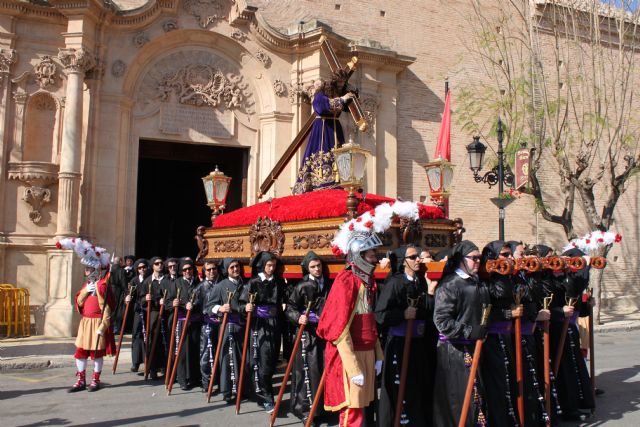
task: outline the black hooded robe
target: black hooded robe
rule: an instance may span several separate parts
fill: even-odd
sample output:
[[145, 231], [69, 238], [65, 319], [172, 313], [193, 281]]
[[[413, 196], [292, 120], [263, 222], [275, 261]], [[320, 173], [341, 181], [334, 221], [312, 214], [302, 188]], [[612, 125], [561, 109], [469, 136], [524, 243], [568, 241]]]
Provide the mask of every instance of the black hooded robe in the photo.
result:
[[[219, 333], [221, 318], [211, 312], [212, 307], [211, 302], [217, 282], [212, 282], [206, 279], [198, 285], [197, 291], [197, 297], [203, 310], [203, 316], [200, 333], [200, 346], [199, 350], [200, 362], [201, 386], [204, 391], [208, 390], [208, 386], [216, 351]], [[205, 307], [210, 307], [207, 313]], [[220, 381], [216, 378], [216, 385]]]

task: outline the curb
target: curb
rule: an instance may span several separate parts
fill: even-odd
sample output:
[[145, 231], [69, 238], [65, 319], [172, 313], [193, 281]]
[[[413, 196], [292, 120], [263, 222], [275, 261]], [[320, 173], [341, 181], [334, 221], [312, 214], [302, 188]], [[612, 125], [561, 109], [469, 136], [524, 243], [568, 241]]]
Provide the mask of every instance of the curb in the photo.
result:
[[604, 325], [594, 326], [594, 332], [598, 333], [621, 332], [625, 332], [637, 330], [640, 330], [640, 321], [635, 321], [631, 322], [626, 322], [619, 324]]
[[[0, 373], [6, 373], [15, 370], [38, 369], [60, 368], [71, 367], [75, 367], [75, 360], [72, 353], [61, 355], [40, 355], [17, 357], [10, 357], [0, 358]], [[131, 359], [131, 353], [123, 351], [120, 355], [118, 366], [128, 370]], [[109, 367], [110, 372], [114, 361], [114, 357], [105, 357], [104, 368]]]

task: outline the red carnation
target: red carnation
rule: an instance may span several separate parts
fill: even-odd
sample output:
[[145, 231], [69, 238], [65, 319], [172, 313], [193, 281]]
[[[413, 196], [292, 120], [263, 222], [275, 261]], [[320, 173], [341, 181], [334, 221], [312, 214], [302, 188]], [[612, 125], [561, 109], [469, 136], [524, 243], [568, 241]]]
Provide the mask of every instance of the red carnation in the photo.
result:
[[350, 231], [353, 231], [354, 229], [354, 223], [350, 223], [349, 228]]
[[343, 254], [343, 253], [339, 247], [335, 246], [333, 246], [332, 249], [333, 254], [337, 257], [341, 257]]
[[373, 221], [370, 220], [368, 221], [364, 224], [366, 226], [364, 227], [371, 228], [373, 227]]
[[73, 239], [71, 240], [74, 245], [76, 241], [76, 239], [75, 238], [71, 238]]
[[92, 245], [91, 247], [94, 251], [96, 247], [95, 246], [95, 245]]
[[602, 243], [604, 242], [604, 239], [603, 238], [599, 238], [598, 237], [597, 242]]
[[573, 247], [576, 247], [576, 243], [574, 242], [571, 243]]
[[369, 212], [372, 217], [375, 216], [375, 209], [371, 209]]
[[616, 234], [614, 242], [615, 241], [617, 243], [621, 241], [622, 240], [622, 236], [620, 234]]
[[356, 220], [356, 222], [361, 222], [362, 221], [362, 217], [358, 217]]
[[60, 242], [56, 242], [55, 247], [58, 249], [62, 249], [62, 244], [61, 246]]
[[96, 252], [96, 257], [100, 257], [101, 256], [100, 252]]
[[586, 239], [585, 242], [586, 244], [590, 244], [590, 239]]

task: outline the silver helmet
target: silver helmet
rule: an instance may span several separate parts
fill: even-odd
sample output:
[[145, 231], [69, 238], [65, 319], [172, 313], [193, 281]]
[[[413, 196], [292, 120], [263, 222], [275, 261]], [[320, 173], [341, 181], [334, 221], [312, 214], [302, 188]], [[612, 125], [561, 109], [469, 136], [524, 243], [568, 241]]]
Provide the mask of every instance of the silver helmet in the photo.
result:
[[382, 242], [376, 233], [354, 232], [348, 242], [347, 246], [348, 248], [347, 259], [353, 270], [354, 274], [364, 281], [368, 283], [373, 275], [376, 265], [366, 261], [362, 256], [365, 252], [378, 246], [382, 246]]

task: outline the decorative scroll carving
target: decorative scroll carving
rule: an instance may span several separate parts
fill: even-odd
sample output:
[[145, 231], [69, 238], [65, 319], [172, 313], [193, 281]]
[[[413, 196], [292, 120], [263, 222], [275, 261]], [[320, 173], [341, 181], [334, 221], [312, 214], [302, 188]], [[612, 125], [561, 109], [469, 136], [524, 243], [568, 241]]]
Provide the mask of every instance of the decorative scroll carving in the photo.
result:
[[133, 36], [133, 43], [136, 47], [140, 48], [150, 41], [150, 40], [148, 36], [145, 32], [139, 32]]
[[51, 192], [49, 189], [36, 186], [31, 186], [24, 189], [22, 200], [29, 204], [31, 208], [29, 215], [30, 220], [37, 225], [41, 220], [42, 216], [40, 211], [46, 203], [50, 202]]
[[58, 58], [61, 62], [65, 70], [69, 73], [85, 73], [92, 69], [96, 64], [95, 58], [84, 48], [75, 49], [73, 48], [65, 48], [63, 49], [59, 49]]
[[422, 235], [422, 229], [421, 224], [419, 220], [411, 220], [407, 218], [400, 218], [400, 229], [402, 240], [405, 244], [412, 243], [418, 243]]
[[198, 253], [195, 260], [196, 264], [201, 264], [207, 256], [209, 249], [208, 240], [204, 236], [206, 230], [204, 226], [198, 226], [196, 230], [195, 240], [196, 240], [198, 248]]
[[228, 15], [228, 7], [225, 7], [227, 2], [222, 0], [184, 0], [183, 7], [186, 12], [196, 17], [201, 28], [207, 28], [211, 23], [215, 23], [216, 21], [226, 19]]
[[17, 60], [17, 55], [15, 49], [6, 49], [2, 48], [4, 49], [0, 49], [0, 73], [9, 73], [11, 67]]
[[178, 24], [177, 20], [172, 18], [167, 20], [163, 22], [162, 27], [165, 33], [166, 32], [170, 32], [178, 29]]
[[379, 104], [378, 98], [374, 95], [372, 96], [363, 96], [360, 100], [361, 105], [364, 113], [364, 117], [368, 124], [368, 128], [367, 133], [372, 132], [374, 127], [373, 125], [378, 112]]
[[198, 106], [207, 105], [214, 107], [221, 105], [231, 109], [239, 108], [245, 99], [243, 91], [246, 86], [240, 86], [239, 79], [230, 80], [219, 70], [207, 65], [187, 65], [174, 74], [167, 76], [160, 82], [159, 87], [162, 101], [167, 101], [172, 91], [176, 94], [179, 103]]
[[449, 239], [447, 234], [437, 233], [429, 233], [424, 236], [424, 242], [426, 247], [435, 248], [443, 248], [449, 246]]
[[453, 219], [453, 226], [454, 224], [456, 228], [457, 229], [452, 232], [453, 236], [453, 244], [456, 244], [461, 242], [463, 238], [463, 235], [466, 230], [463, 225], [463, 219], [458, 217]]
[[295, 104], [303, 102], [310, 105], [314, 90], [313, 82], [305, 84], [303, 83], [298, 83], [292, 82], [289, 86], [288, 90], [289, 94], [289, 100], [291, 104]]
[[251, 246], [252, 256], [261, 251], [268, 251], [280, 256], [284, 249], [284, 244], [285, 238], [280, 221], [273, 221], [269, 218], [263, 218], [258, 217], [256, 223], [251, 226], [249, 232], [249, 238]]
[[237, 28], [234, 28], [230, 33], [230, 37], [240, 42], [244, 42], [247, 38], [247, 34], [241, 30]]
[[277, 96], [286, 96], [287, 88], [286, 84], [281, 80], [280, 79], [276, 79], [273, 84], [274, 91]]
[[263, 50], [261, 49], [257, 51], [255, 55], [256, 59], [260, 61], [265, 67], [269, 67], [270, 63], [271, 65], [271, 60], [270, 56]]
[[111, 73], [114, 77], [118, 78], [123, 76], [126, 70], [126, 64], [121, 60], [118, 60], [114, 61], [111, 67]]
[[334, 237], [334, 233], [327, 233], [323, 234], [313, 234], [301, 235], [293, 236], [293, 248], [297, 250], [318, 249], [329, 248]]
[[34, 68], [35, 79], [38, 85], [43, 89], [51, 85], [55, 85], [56, 81], [56, 77], [57, 67], [50, 55], [45, 55], [41, 58], [40, 62], [35, 65]]
[[243, 252], [244, 250], [243, 243], [243, 239], [230, 239], [232, 240], [215, 241], [214, 244], [214, 249], [213, 247], [215, 253], [228, 252]]

